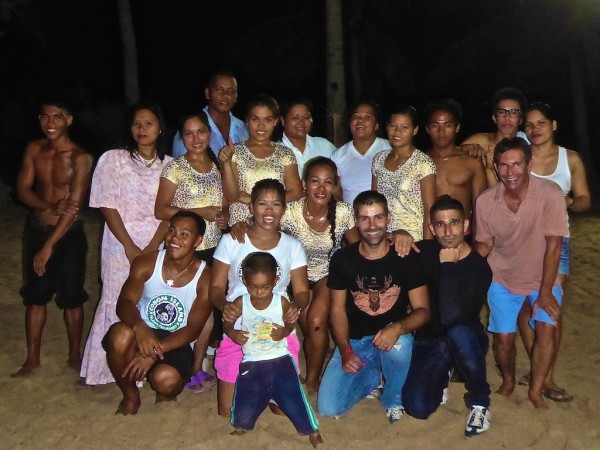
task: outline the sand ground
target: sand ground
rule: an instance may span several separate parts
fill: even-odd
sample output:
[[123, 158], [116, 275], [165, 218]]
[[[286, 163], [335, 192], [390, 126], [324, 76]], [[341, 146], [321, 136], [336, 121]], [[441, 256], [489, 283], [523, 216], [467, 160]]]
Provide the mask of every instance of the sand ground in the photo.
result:
[[[84, 390], [74, 387], [79, 375], [66, 367], [67, 343], [61, 312], [51, 304], [43, 340], [42, 367], [28, 379], [13, 379], [8, 376], [21, 365], [25, 358], [24, 309], [18, 291], [21, 284], [21, 238], [26, 212], [22, 207], [4, 203], [0, 217], [0, 227], [3, 235], [0, 254], [0, 304], [3, 312], [0, 316], [0, 410], [1, 448], [115, 448], [284, 449], [309, 448], [308, 440], [297, 435], [290, 422], [267, 411], [259, 419], [256, 429], [242, 437], [229, 435], [231, 428], [227, 421], [216, 415], [216, 390], [201, 394], [183, 393], [177, 402], [154, 406], [154, 394], [148, 386], [142, 387], [142, 405], [137, 416], [124, 417], [113, 414], [120, 400], [120, 392], [114, 384], [91, 390]], [[376, 400], [364, 400], [339, 420], [320, 418], [324, 449], [407, 448], [438, 449], [511, 448], [582, 449], [600, 448], [600, 326], [600, 305], [596, 296], [600, 291], [600, 216], [584, 216], [572, 218], [572, 273], [566, 293], [564, 338], [556, 374], [557, 382], [566, 387], [576, 397], [572, 403], [550, 403], [547, 411], [535, 411], [528, 401], [526, 388], [519, 386], [510, 399], [492, 395], [492, 424], [489, 432], [468, 440], [463, 437], [464, 421], [468, 413], [463, 402], [463, 385], [452, 383], [449, 390], [449, 400], [427, 422], [404, 416], [397, 424], [390, 425]], [[91, 297], [86, 306], [86, 334], [99, 296], [98, 271], [98, 242], [100, 222], [96, 212], [86, 211], [87, 231], [90, 247], [87, 270], [87, 289]], [[488, 378], [493, 391], [499, 387], [500, 380], [488, 353]], [[518, 375], [526, 373], [528, 365], [524, 350], [518, 347]]]

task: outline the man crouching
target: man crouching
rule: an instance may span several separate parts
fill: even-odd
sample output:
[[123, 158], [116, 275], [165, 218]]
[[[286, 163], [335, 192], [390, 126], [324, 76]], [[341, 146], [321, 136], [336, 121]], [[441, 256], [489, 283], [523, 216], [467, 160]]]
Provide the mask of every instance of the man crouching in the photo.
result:
[[141, 401], [136, 382], [147, 379], [156, 394], [156, 402], [175, 400], [190, 378], [193, 355], [190, 343], [198, 337], [212, 309], [208, 299], [210, 271], [205, 262], [197, 259], [194, 253], [196, 247], [201, 243], [206, 227], [204, 220], [195, 213], [188, 211], [179, 211], [171, 218], [165, 242], [165, 249], [152, 253], [139, 255], [132, 263], [129, 276], [122, 288], [116, 307], [117, 314], [121, 321], [111, 326], [103, 341], [103, 346], [106, 351], [108, 365], [119, 387], [124, 395], [116, 412], [124, 415], [137, 414]]

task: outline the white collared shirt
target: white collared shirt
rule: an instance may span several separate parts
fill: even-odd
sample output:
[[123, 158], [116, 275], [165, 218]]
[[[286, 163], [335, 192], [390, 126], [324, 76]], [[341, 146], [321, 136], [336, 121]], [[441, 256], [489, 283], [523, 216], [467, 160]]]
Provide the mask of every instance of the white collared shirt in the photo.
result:
[[297, 148], [293, 144], [284, 133], [281, 140], [282, 144], [291, 149], [295, 155], [298, 162], [298, 168], [300, 179], [303, 179], [303, 170], [304, 166], [309, 160], [319, 156], [330, 158], [333, 152], [336, 148], [331, 142], [324, 138], [307, 135], [306, 140], [306, 145], [303, 153]]

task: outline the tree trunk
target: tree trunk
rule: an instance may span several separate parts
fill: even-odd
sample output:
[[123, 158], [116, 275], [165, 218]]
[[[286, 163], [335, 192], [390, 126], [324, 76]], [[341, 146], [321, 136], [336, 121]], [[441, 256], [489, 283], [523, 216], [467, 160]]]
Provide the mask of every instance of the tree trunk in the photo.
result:
[[136, 41], [132, 18], [130, 0], [118, 0], [118, 7], [119, 23], [122, 41], [123, 66], [124, 78], [124, 95], [126, 103], [133, 104], [139, 101], [140, 97], [140, 93], [138, 71], [138, 62]]
[[344, 61], [343, 34], [342, 17], [342, 4], [341, 0], [326, 0], [326, 46], [327, 84], [326, 89], [327, 109], [331, 117], [328, 122], [327, 133], [330, 140], [338, 147], [342, 145], [344, 141], [343, 122], [344, 113], [346, 108], [346, 95]]
[[[595, 164], [590, 152], [590, 142], [588, 126], [588, 117], [586, 103], [586, 93], [585, 89], [586, 85], [582, 71], [582, 65], [583, 59], [577, 50], [579, 46], [575, 46], [569, 53], [570, 76], [571, 82], [571, 91], [573, 103], [573, 122], [575, 127], [576, 147], [575, 147], [582, 159], [586, 168], [590, 190], [592, 193], [592, 198], [597, 197], [600, 190]], [[572, 40], [577, 43], [575, 39]]]

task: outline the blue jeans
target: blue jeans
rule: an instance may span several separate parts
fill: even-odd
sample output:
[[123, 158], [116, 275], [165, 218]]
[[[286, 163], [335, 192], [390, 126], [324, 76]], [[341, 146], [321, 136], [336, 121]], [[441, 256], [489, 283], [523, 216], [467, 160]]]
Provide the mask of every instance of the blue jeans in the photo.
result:
[[406, 378], [411, 358], [413, 343], [413, 334], [401, 335], [394, 348], [388, 352], [379, 349], [372, 344], [373, 336], [366, 336], [360, 339], [350, 341], [354, 353], [360, 357], [366, 365], [355, 374], [350, 374], [345, 372], [342, 367], [342, 359], [337, 346], [328, 364], [322, 379], [318, 395], [317, 406], [318, 412], [324, 416], [338, 416], [348, 411], [352, 406], [365, 397], [380, 384], [382, 375], [385, 381], [384, 388], [379, 400], [383, 407], [387, 409], [395, 406], [402, 406], [401, 390]]
[[460, 373], [465, 381], [467, 392], [465, 396], [465, 404], [470, 408], [475, 405], [489, 407], [490, 401], [490, 388], [486, 378], [486, 362], [485, 357], [488, 346], [488, 337], [480, 321], [475, 321], [467, 323], [455, 325], [448, 329], [446, 335], [432, 340], [415, 341], [410, 369], [402, 391], [404, 407], [407, 413], [415, 418], [424, 419], [436, 411], [442, 399], [443, 389], [448, 386], [450, 369], [456, 368]]

